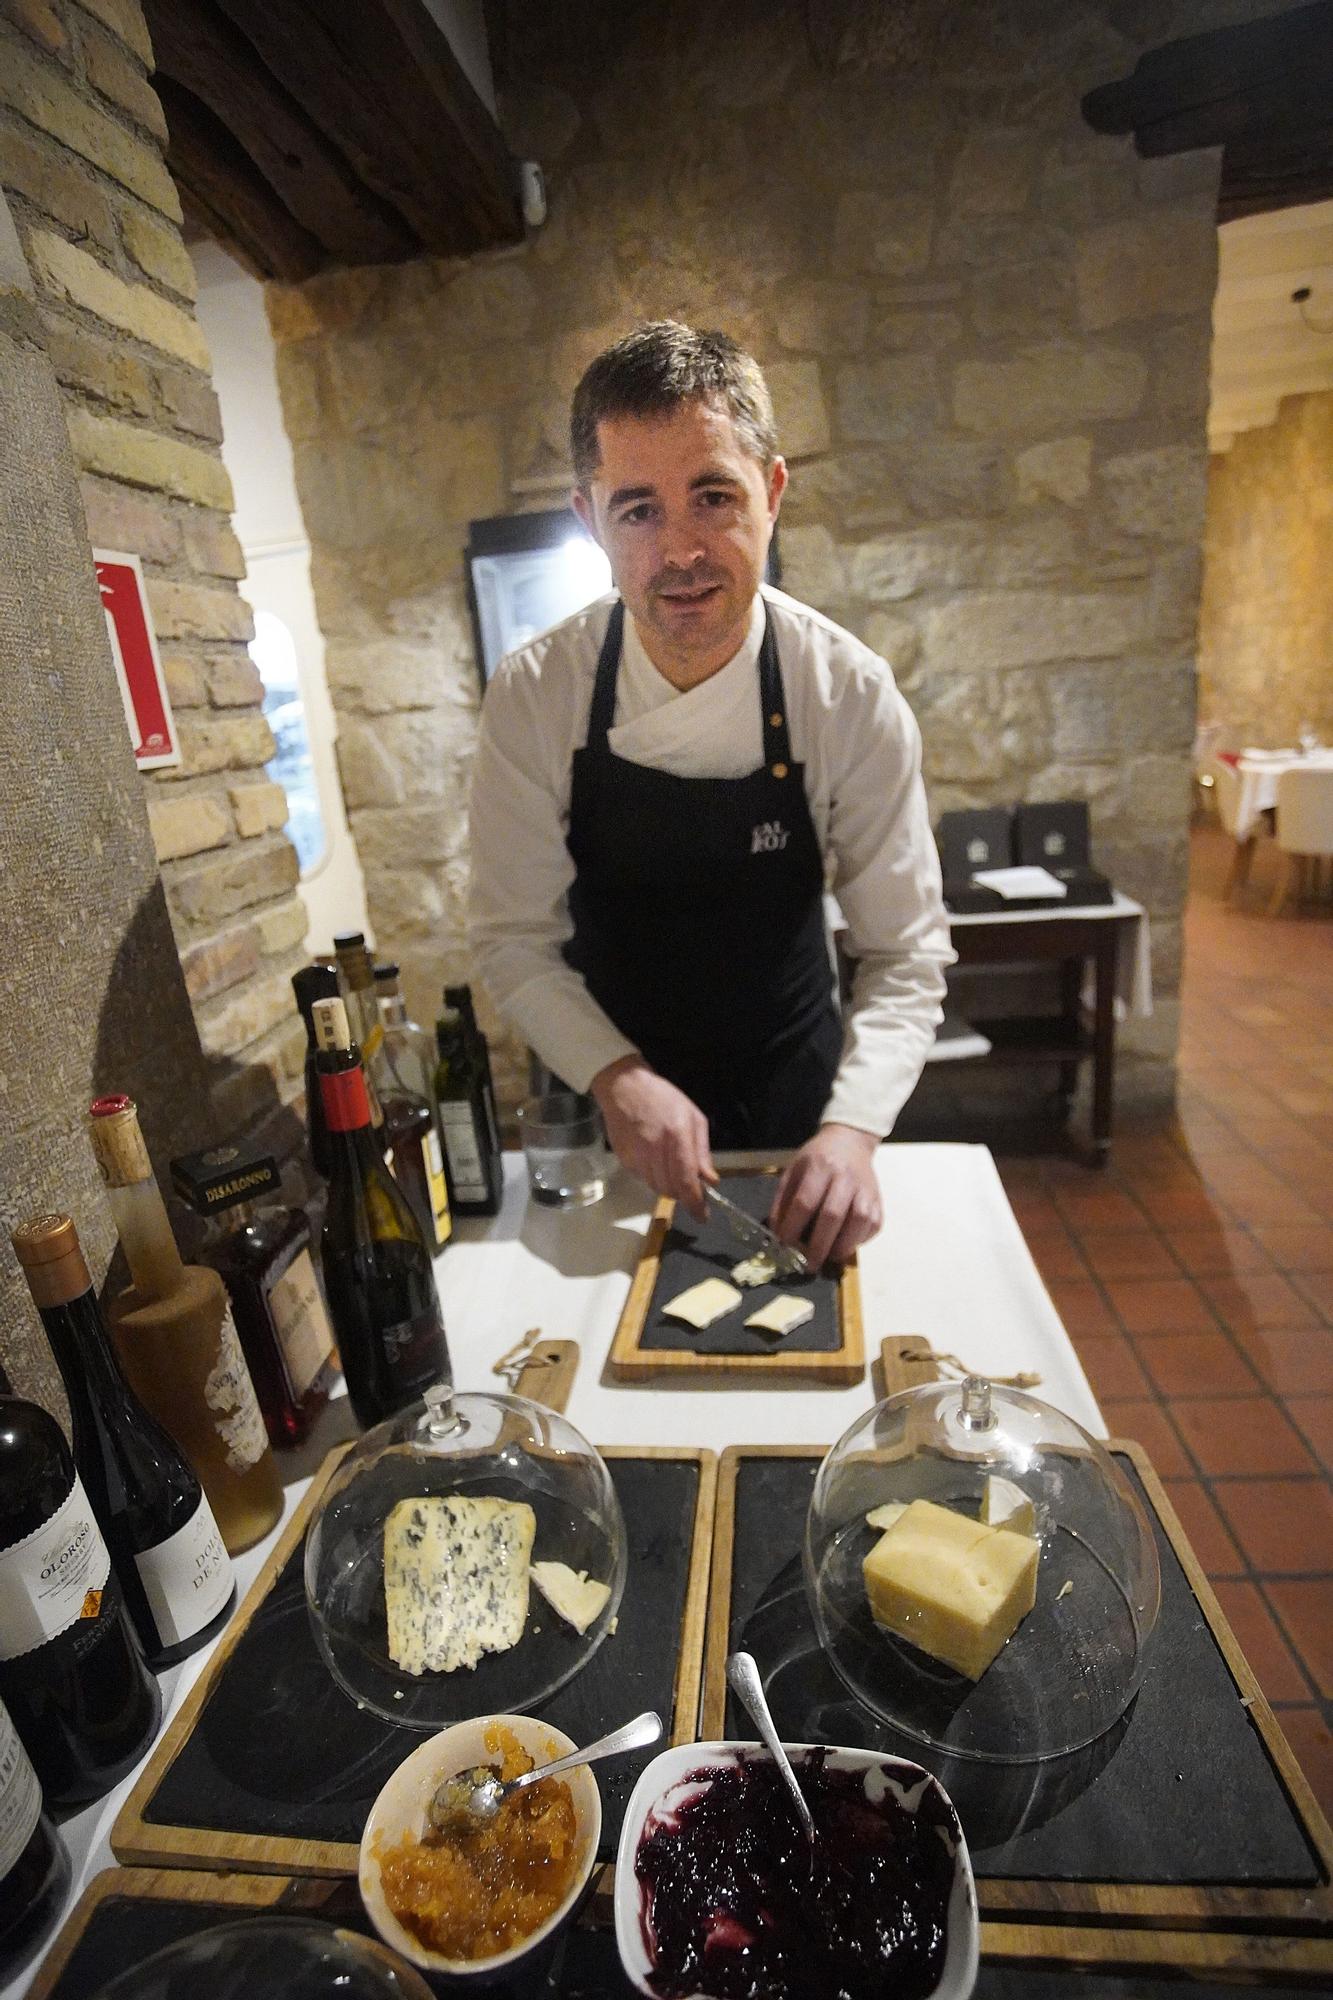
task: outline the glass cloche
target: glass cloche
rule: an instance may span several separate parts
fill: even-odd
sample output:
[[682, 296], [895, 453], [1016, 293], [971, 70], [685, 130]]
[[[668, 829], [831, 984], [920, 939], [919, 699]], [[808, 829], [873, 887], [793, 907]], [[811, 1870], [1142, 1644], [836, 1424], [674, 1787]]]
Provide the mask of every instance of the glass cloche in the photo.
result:
[[319, 1649], [343, 1692], [391, 1722], [432, 1732], [478, 1714], [533, 1712], [583, 1667], [614, 1626], [627, 1572], [626, 1538], [621, 1508], [605, 1462], [565, 1417], [523, 1399], [501, 1394], [457, 1394], [441, 1386], [352, 1445], [329, 1481], [307, 1535], [304, 1569], [307, 1605]]
[[[972, 1376], [964, 1382], [933, 1383], [892, 1395], [854, 1423], [829, 1452], [818, 1473], [807, 1517], [804, 1558], [806, 1592], [821, 1646], [844, 1684], [880, 1720], [920, 1743], [963, 1757], [1008, 1762], [1051, 1758], [1089, 1745], [1117, 1722], [1140, 1687], [1160, 1601], [1160, 1571], [1153, 1533], [1132, 1485], [1104, 1447], [1066, 1415], [1027, 1394]], [[982, 1522], [1036, 1542], [997, 1542], [980, 1532]], [[901, 1510], [916, 1501], [928, 1501], [953, 1519], [916, 1508], [907, 1521]]]

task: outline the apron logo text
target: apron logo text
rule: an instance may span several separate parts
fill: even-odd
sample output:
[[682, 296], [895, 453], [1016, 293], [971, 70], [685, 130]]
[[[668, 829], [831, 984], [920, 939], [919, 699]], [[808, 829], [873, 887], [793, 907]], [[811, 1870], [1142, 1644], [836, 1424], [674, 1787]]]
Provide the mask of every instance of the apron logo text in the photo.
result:
[[782, 826], [780, 821], [758, 823], [752, 830], [750, 853], [775, 852], [785, 848], [789, 838], [789, 831]]

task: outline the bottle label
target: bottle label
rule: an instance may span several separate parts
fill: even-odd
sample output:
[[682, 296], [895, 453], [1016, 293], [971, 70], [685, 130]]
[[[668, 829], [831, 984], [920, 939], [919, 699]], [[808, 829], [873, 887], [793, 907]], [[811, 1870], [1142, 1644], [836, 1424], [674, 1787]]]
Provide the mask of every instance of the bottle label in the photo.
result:
[[243, 1356], [229, 1304], [225, 1307], [219, 1334], [218, 1357], [205, 1385], [205, 1401], [213, 1415], [215, 1428], [225, 1447], [226, 1461], [234, 1472], [243, 1472], [257, 1463], [268, 1447], [267, 1435], [247, 1365]]
[[198, 1508], [186, 1525], [158, 1544], [135, 1555], [135, 1563], [164, 1647], [183, 1642], [205, 1627], [226, 1605], [233, 1583], [233, 1569], [207, 1499], [202, 1496]]
[[66, 1499], [41, 1527], [0, 1553], [0, 1661], [28, 1653], [73, 1626], [82, 1618], [95, 1618], [100, 1614], [102, 1593], [112, 1570], [108, 1551], [80, 1479], [76, 1476]]
[[279, 1348], [293, 1398], [299, 1403], [328, 1361], [334, 1347], [333, 1337], [308, 1250], [302, 1250], [268, 1292], [268, 1303]]
[[436, 1243], [442, 1248], [449, 1240], [452, 1233], [452, 1226], [442, 1152], [438, 1135], [433, 1124], [423, 1137], [423, 1155], [435, 1228]]
[[6, 1877], [22, 1855], [37, 1825], [41, 1810], [41, 1791], [35, 1772], [5, 1708], [0, 1703], [0, 1882]]
[[456, 1198], [460, 1200], [485, 1200], [489, 1194], [471, 1106], [468, 1102], [445, 1100], [439, 1106], [446, 1150]]
[[331, 1073], [319, 1073], [319, 1085], [326, 1124], [331, 1131], [339, 1132], [353, 1130], [370, 1125], [372, 1116], [364, 1072], [358, 1065], [347, 1070]]

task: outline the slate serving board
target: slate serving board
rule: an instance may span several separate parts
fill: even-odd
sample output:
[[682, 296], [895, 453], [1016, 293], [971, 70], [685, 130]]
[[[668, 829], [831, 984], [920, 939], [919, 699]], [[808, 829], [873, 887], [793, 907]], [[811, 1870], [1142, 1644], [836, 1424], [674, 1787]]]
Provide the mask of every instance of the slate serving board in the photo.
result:
[[[289, 1872], [354, 1873], [357, 1845], [372, 1802], [390, 1773], [425, 1737], [388, 1724], [341, 1693], [317, 1650], [306, 1610], [302, 1571], [305, 1524], [318, 1493], [313, 1488], [287, 1535], [269, 1586], [261, 1579], [238, 1620], [238, 1635], [164, 1738], [113, 1830], [112, 1848], [119, 1860], [268, 1868]], [[703, 1635], [703, 1593], [715, 1469], [711, 1454], [665, 1449], [605, 1453], [625, 1518], [630, 1562], [616, 1629], [574, 1678], [542, 1704], [542, 1717], [582, 1743], [643, 1709], [657, 1708], [671, 1738], [694, 1735]], [[603, 1825], [600, 1858], [611, 1859], [630, 1793], [649, 1751], [600, 1766]]]
[[730, 1558], [720, 1564], [716, 1546], [709, 1648], [705, 1671], [704, 1734], [747, 1737], [752, 1733], [724, 1685], [723, 1664], [727, 1648], [745, 1647], [758, 1661], [779, 1732], [787, 1740], [836, 1742], [877, 1748], [933, 1769], [958, 1805], [986, 1909], [1164, 1913], [1175, 1899], [1192, 1915], [1202, 1905], [1227, 1916], [1247, 1910], [1305, 1918], [1329, 1909], [1329, 1833], [1261, 1697], [1247, 1710], [1220, 1637], [1221, 1613], [1178, 1529], [1179, 1552], [1156, 1506], [1161, 1490], [1137, 1447], [1116, 1446], [1119, 1462], [1149, 1510], [1162, 1568], [1162, 1602], [1150, 1671], [1122, 1726], [1074, 1757], [1010, 1766], [953, 1759], [887, 1729], [850, 1695], [822, 1654], [806, 1604], [801, 1568], [805, 1516], [821, 1453], [734, 1448], [723, 1456], [717, 1538], [730, 1537]]

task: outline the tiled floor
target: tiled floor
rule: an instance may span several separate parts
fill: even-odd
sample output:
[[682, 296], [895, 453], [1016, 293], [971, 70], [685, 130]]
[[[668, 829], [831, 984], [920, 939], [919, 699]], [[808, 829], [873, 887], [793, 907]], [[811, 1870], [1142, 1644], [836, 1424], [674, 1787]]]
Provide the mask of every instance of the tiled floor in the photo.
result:
[[1269, 920], [1258, 889], [1241, 909], [1220, 900], [1227, 843], [1211, 828], [1196, 834], [1189, 905], [1178, 1114], [1170, 1123], [1121, 1127], [1105, 1174], [1059, 1158], [1000, 1159], [1001, 1170], [1028, 1239], [1113, 1431], [1141, 1440], [1155, 1463], [1243, 1647], [1327, 1811], [1333, 1811], [1333, 1109], [1333, 907]]

